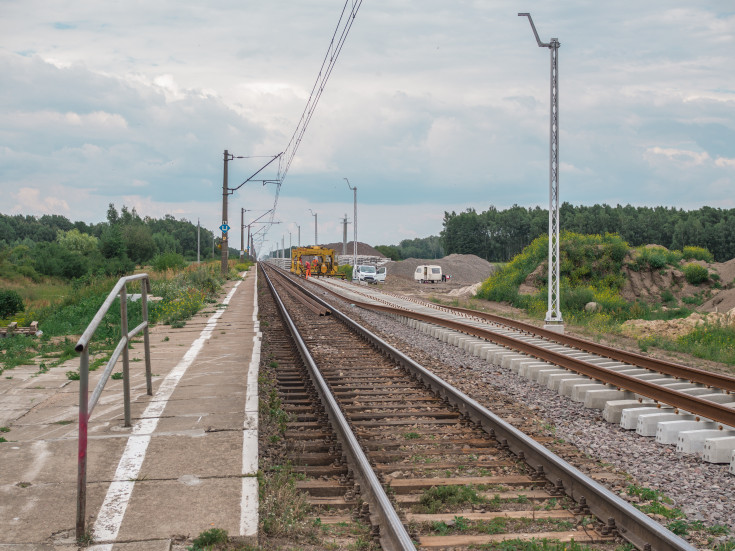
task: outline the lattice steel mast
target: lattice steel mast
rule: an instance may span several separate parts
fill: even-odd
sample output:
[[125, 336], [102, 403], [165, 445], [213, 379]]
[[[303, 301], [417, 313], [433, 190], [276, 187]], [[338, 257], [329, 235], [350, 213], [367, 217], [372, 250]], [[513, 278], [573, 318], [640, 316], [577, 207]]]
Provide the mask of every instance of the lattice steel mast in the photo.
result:
[[545, 47], [550, 49], [551, 62], [550, 71], [550, 161], [549, 202], [549, 237], [548, 260], [548, 307], [545, 320], [548, 328], [563, 332], [563, 324], [560, 306], [560, 260], [559, 245], [560, 241], [559, 228], [559, 106], [558, 89], [558, 51], [560, 44], [557, 38], [551, 38], [549, 43], [541, 42], [532, 19], [530, 13], [518, 13], [518, 16], [527, 16], [539, 47]]

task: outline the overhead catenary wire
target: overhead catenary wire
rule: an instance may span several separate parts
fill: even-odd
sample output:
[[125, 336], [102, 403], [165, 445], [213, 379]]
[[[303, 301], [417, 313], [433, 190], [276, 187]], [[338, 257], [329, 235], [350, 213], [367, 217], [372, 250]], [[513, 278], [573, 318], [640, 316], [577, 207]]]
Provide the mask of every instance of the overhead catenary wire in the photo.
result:
[[[362, 0], [345, 0], [342, 10], [320, 68], [306, 104], [298, 123], [283, 153], [279, 158], [277, 182], [272, 211], [268, 222], [272, 223], [275, 216], [281, 188], [295, 156], [324, 90], [338, 59], [356, 16], [362, 4]], [[265, 241], [267, 230], [260, 239], [260, 249]]]

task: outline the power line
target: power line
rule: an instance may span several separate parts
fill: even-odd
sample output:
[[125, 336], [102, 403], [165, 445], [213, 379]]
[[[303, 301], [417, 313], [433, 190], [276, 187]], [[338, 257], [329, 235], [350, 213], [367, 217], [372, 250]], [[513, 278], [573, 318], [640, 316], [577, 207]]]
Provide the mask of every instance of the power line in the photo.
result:
[[[344, 17], [351, 0], [346, 0], [342, 11], [323, 61], [307, 102], [298, 124], [279, 162], [278, 178], [282, 183], [286, 176], [310, 121], [313, 115], [342, 49], [361, 4], [362, 0], [352, 0], [352, 5], [349, 14]], [[339, 34], [337, 41], [335, 45], [335, 38]]]
[[[287, 174], [305, 133], [309, 123], [314, 113], [334, 67], [341, 52], [355, 18], [362, 4], [362, 0], [346, 0], [341, 13], [308, 100], [297, 125], [283, 153], [279, 159], [277, 183], [272, 212], [270, 218], [271, 223], [275, 215], [280, 194], [281, 186]], [[263, 234], [261, 245], [266, 238]], [[351, 2], [351, 7], [348, 14], [347, 11]]]

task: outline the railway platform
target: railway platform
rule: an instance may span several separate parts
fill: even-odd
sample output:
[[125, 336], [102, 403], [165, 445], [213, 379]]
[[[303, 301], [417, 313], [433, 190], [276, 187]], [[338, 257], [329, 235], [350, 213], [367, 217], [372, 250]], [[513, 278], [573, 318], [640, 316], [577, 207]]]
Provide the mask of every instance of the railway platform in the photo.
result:
[[[258, 520], [257, 443], [257, 372], [260, 359], [260, 339], [256, 284], [257, 274], [254, 268], [239, 282], [228, 282], [220, 302], [194, 317], [181, 329], [159, 326], [151, 328], [153, 397], [146, 394], [142, 343], [130, 349], [132, 428], [124, 427], [122, 380], [110, 380], [89, 421], [89, 435], [86, 510], [86, 530], [94, 551], [170, 549], [176, 540], [184, 541], [212, 528], [222, 529], [246, 542], [256, 540]], [[69, 380], [65, 372], [79, 369], [78, 358], [44, 372], [38, 365], [20, 366], [4, 372], [0, 382], [0, 427], [5, 427], [0, 452], [0, 550], [76, 549], [78, 381]], [[101, 370], [90, 373], [90, 390], [95, 386]]]

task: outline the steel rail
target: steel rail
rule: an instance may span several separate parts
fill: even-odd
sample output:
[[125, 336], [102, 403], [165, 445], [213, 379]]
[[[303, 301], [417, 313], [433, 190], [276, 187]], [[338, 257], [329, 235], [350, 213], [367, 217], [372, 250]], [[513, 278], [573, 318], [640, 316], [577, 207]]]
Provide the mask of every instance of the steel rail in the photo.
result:
[[293, 285], [298, 285], [306, 295], [332, 309], [332, 314], [385, 354], [405, 367], [425, 384], [429, 386], [440, 396], [446, 399], [500, 442], [535, 469], [549, 481], [604, 522], [622, 537], [640, 549], [690, 551], [696, 549], [687, 542], [674, 534], [610, 491], [474, 400], [435, 375], [349, 317], [297, 283], [279, 272], [281, 276]]
[[[353, 474], [360, 484], [361, 494], [371, 506], [371, 510], [377, 517], [377, 524], [380, 528], [381, 543], [384, 549], [391, 551], [415, 551], [415, 546], [392, 505], [380, 482], [367, 459], [340, 408], [296, 327], [265, 269], [263, 273], [283, 319], [309, 372], [315, 387], [324, 405], [332, 426], [337, 434], [353, 469]], [[322, 301], [316, 300], [325, 307], [332, 309]]]
[[664, 403], [729, 427], [735, 427], [735, 410], [718, 403], [713, 402], [621, 373], [581, 360], [505, 335], [456, 321], [444, 319], [439, 320], [431, 315], [386, 306], [350, 301], [364, 308], [391, 314], [397, 314], [417, 320], [436, 324], [484, 339], [528, 355], [614, 386], [620, 389], [628, 390], [645, 397]]
[[554, 342], [574, 347], [584, 351], [658, 372], [694, 382], [723, 389], [729, 392], [735, 392], [735, 377], [705, 371], [700, 369], [649, 357], [638, 354], [617, 349], [580, 338], [568, 335], [563, 335], [523, 322], [506, 318], [496, 315], [464, 308], [441, 305], [442, 308], [455, 312], [484, 319], [499, 324], [530, 333]]
[[[720, 388], [730, 393], [735, 391], [735, 377], [706, 371], [701, 369], [637, 354], [590, 341], [582, 338], [550, 331], [526, 322], [515, 320], [486, 312], [441, 304], [430, 303], [409, 297], [399, 297], [422, 306], [428, 307], [482, 320], [509, 327], [564, 345], [574, 347], [580, 350], [632, 365], [708, 386]], [[388, 301], [374, 297], [370, 297], [376, 300], [387, 303]], [[325, 287], [330, 293], [341, 296], [332, 290]]]
[[[367, 303], [345, 297], [325, 287], [321, 288], [359, 307], [388, 314], [398, 315], [441, 326], [481, 338], [505, 347], [556, 365], [621, 389], [627, 390], [655, 401], [664, 403], [708, 420], [720, 423], [720, 429], [735, 427], [735, 409], [675, 390], [558, 353], [522, 340], [464, 323], [417, 312], [401, 307]], [[687, 376], [683, 375], [679, 378], [690, 380]], [[558, 333], [546, 332], [559, 337]]]

